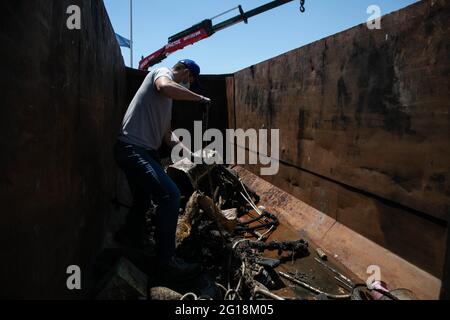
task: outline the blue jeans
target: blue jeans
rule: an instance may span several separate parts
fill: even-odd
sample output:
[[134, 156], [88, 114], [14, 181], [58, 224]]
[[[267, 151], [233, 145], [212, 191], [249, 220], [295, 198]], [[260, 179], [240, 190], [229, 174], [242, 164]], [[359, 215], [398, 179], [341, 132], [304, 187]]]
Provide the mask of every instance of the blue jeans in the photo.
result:
[[115, 158], [120, 168], [124, 171], [133, 194], [133, 205], [127, 219], [127, 223], [126, 227], [132, 232], [138, 233], [145, 225], [146, 221], [145, 216], [150, 207], [151, 199], [157, 204], [155, 223], [155, 236], [157, 253], [159, 261], [163, 263], [168, 261], [175, 255], [175, 237], [180, 205], [180, 192], [177, 186], [165, 172], [156, 157], [152, 156], [153, 151], [133, 145], [118, 141], [114, 147]]

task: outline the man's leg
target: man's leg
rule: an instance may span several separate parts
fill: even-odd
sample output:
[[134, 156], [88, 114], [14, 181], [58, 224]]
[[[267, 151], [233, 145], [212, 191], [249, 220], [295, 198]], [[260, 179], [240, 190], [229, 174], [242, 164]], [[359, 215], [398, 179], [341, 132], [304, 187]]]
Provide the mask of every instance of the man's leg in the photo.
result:
[[176, 231], [179, 214], [180, 204], [180, 192], [177, 186], [158, 164], [155, 164], [155, 170], [158, 172], [158, 176], [160, 180], [163, 192], [155, 195], [154, 199], [157, 204], [155, 219], [155, 235], [157, 247], [157, 253], [159, 261], [163, 263], [168, 262], [175, 255], [176, 241]]
[[[151, 199], [149, 194], [137, 184], [133, 182], [133, 180], [128, 178], [128, 183], [129, 183], [133, 198], [133, 204], [131, 209], [127, 216], [125, 225], [122, 232], [123, 232], [124, 236], [130, 240], [132, 246], [140, 248], [145, 247], [146, 241], [145, 242], [146, 230], [146, 215], [151, 205]], [[118, 236], [121, 237], [122, 235]]]
[[158, 261], [158, 272], [162, 279], [170, 281], [183, 279], [187, 279], [192, 276], [196, 275], [200, 268], [199, 264], [187, 264], [182, 260], [175, 257], [175, 242], [176, 230], [179, 212], [180, 200], [180, 193], [178, 188], [166, 173], [158, 162], [152, 158], [146, 150], [130, 145], [126, 145], [118, 143], [116, 149], [116, 159], [134, 185], [151, 194], [158, 206], [155, 219], [156, 231], [156, 238]]
[[[142, 207], [144, 202], [142, 198], [150, 199], [151, 194], [158, 206], [155, 219], [156, 233], [157, 251], [159, 259], [162, 263], [167, 262], [175, 255], [175, 237], [179, 211], [180, 199], [180, 193], [177, 186], [164, 171], [160, 164], [149, 155], [147, 151], [141, 148], [131, 145], [124, 144], [119, 142], [116, 147], [116, 160], [127, 175], [128, 180], [139, 196], [135, 211], [130, 216], [130, 221], [142, 221]], [[148, 210], [149, 203], [145, 209]]]

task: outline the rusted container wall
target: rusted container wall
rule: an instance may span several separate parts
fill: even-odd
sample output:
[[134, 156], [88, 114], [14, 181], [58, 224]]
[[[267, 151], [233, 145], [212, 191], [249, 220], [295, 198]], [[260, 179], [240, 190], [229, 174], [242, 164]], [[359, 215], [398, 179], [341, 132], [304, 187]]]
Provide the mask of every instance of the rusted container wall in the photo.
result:
[[448, 233], [448, 228], [447, 230], [447, 244], [446, 255], [446, 259], [444, 267], [444, 273], [442, 281], [441, 290], [441, 299], [446, 300], [450, 300], [450, 233]]
[[[126, 91], [126, 75], [122, 56], [102, 1], [98, 0], [37, 0], [31, 1], [18, 0], [4, 2], [0, 22], [0, 38], [2, 43], [0, 85], [0, 116], [1, 140], [0, 166], [2, 171], [0, 185], [1, 214], [0, 240], [3, 244], [0, 271], [0, 296], [4, 298], [80, 298], [86, 296], [90, 283], [93, 259], [101, 246], [103, 238], [105, 216], [110, 210], [110, 202], [114, 193], [117, 170], [112, 157], [112, 146], [119, 127], [125, 105]], [[69, 291], [66, 286], [66, 268], [71, 265], [81, 266], [81, 291]], [[70, 5], [78, 5], [81, 10], [81, 30], [69, 30], [65, 24], [70, 16], [66, 11]]]
[[[382, 30], [370, 30], [364, 24], [285, 54], [236, 73], [228, 85], [229, 96], [234, 92], [234, 102], [230, 100], [229, 113], [234, 115], [236, 128], [280, 129], [280, 169], [279, 174], [264, 178], [345, 225], [437, 276], [442, 275], [444, 261], [446, 220], [450, 201], [450, 150], [449, 146], [450, 110], [450, 2], [426, 0], [382, 18]], [[249, 170], [259, 174], [259, 167], [247, 166]]]
[[[205, 75], [201, 77], [201, 88], [197, 90], [198, 93], [211, 98], [212, 102], [209, 113], [208, 128], [219, 129], [225, 136], [225, 131], [228, 127], [228, 102], [226, 92], [226, 83], [227, 75]], [[194, 121], [203, 121], [205, 109], [197, 103], [183, 102], [176, 102], [174, 104], [172, 129], [182, 128], [187, 129], [191, 134], [193, 140], [194, 138]]]

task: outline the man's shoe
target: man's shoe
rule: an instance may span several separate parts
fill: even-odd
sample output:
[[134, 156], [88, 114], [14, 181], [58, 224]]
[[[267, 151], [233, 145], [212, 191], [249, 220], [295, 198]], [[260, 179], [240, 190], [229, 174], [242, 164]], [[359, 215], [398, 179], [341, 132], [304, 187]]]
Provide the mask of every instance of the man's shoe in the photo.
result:
[[173, 257], [170, 262], [159, 264], [158, 276], [162, 277], [163, 280], [167, 281], [171, 281], [190, 280], [195, 277], [199, 275], [201, 270], [199, 263], [188, 263], [181, 259], [177, 257]]

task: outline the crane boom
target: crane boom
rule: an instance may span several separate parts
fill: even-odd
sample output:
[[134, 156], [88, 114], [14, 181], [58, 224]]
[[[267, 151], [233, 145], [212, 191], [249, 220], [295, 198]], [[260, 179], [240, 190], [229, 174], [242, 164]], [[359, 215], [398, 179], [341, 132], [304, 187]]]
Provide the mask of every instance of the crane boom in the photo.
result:
[[[241, 22], [248, 23], [248, 19], [275, 8], [293, 1], [295, 0], [276, 0], [244, 13], [244, 11], [240, 5], [234, 9], [239, 9], [240, 14], [236, 16], [215, 25], [213, 25], [212, 19], [207, 19], [181, 32], [169, 37], [168, 44], [140, 61], [139, 65], [139, 69], [146, 70], [152, 66], [162, 61], [170, 54], [211, 36], [215, 33], [219, 31]], [[300, 11], [304, 13], [305, 9], [304, 6], [305, 0], [300, 0]], [[233, 10], [227, 10], [227, 13]], [[216, 18], [224, 14], [214, 17]]]

